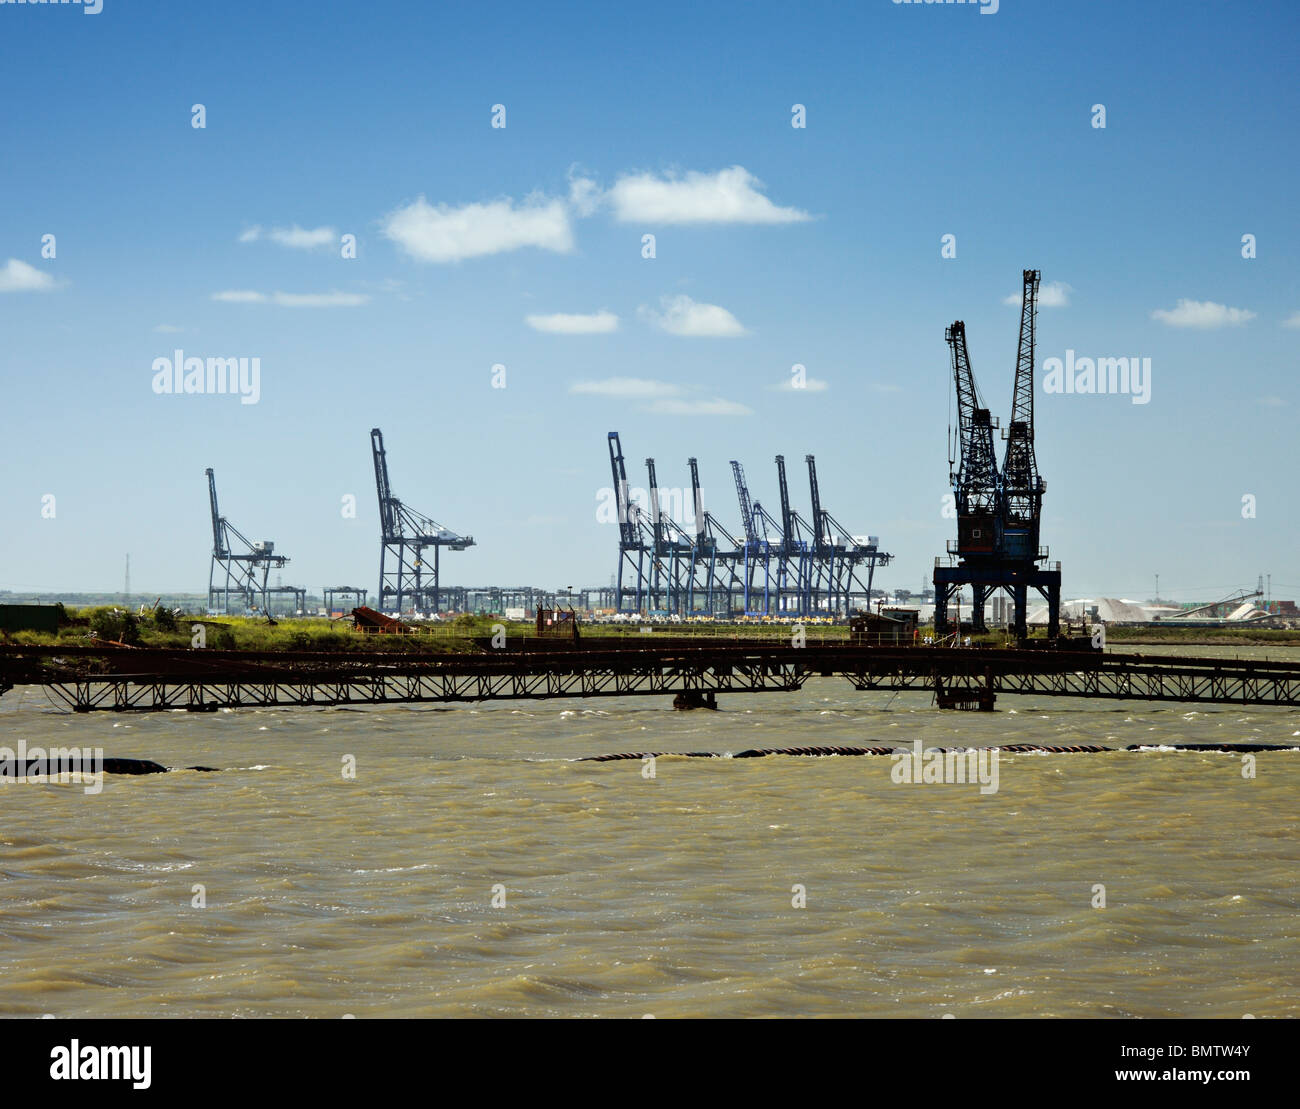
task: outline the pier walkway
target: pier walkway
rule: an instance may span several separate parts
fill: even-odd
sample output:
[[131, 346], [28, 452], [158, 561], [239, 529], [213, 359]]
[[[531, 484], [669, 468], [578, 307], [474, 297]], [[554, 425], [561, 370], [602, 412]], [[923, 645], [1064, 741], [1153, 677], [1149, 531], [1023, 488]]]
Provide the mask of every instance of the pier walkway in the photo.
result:
[[652, 641], [590, 642], [589, 646], [542, 644], [439, 654], [387, 651], [337, 653], [135, 649], [103, 646], [51, 647], [0, 645], [0, 694], [22, 687], [43, 687], [54, 704], [72, 711], [215, 711], [222, 708], [316, 706], [650, 695], [673, 696], [683, 705], [706, 704], [710, 694], [797, 692], [810, 676], [842, 677], [858, 689], [931, 692], [941, 708], [991, 708], [1000, 695], [1024, 695], [1262, 706], [1300, 706], [1300, 663], [1032, 649], [866, 646], [847, 643], [792, 645], [771, 642], [707, 644], [669, 641], [666, 637]]

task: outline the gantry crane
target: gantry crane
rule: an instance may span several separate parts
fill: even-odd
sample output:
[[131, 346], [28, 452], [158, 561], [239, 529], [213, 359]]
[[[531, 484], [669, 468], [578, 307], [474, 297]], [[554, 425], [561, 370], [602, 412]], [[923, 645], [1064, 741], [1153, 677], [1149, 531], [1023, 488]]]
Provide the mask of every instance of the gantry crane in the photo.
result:
[[[231, 614], [230, 597], [232, 592], [241, 597], [246, 609], [267, 611], [269, 570], [282, 568], [290, 560], [285, 556], [275, 554], [273, 541], [250, 541], [220, 514], [213, 468], [204, 471], [208, 480], [213, 537], [208, 596], [209, 613]], [[237, 552], [232, 549], [231, 536], [245, 548]], [[224, 572], [224, 582], [217, 584], [218, 571]]]
[[654, 458], [646, 458], [649, 483], [648, 496], [650, 504], [651, 551], [649, 593], [649, 607], [652, 612], [669, 613], [683, 615], [688, 613], [688, 598], [695, 592], [688, 578], [695, 568], [692, 553], [695, 545], [692, 539], [662, 508]]
[[[619, 558], [615, 591], [615, 608], [621, 612], [641, 612], [645, 598], [644, 583], [647, 548], [641, 537], [641, 530], [638, 526], [638, 509], [630, 501], [625, 462], [618, 432], [609, 432], [608, 447], [619, 527]], [[625, 584], [625, 576], [635, 576], [635, 586]], [[624, 603], [629, 596], [632, 602], [630, 606]]]
[[[440, 551], [443, 547], [460, 552], [476, 544], [473, 538], [455, 533], [428, 517], [409, 508], [392, 494], [382, 433], [377, 427], [370, 432], [379, 506], [381, 529], [381, 553], [378, 598], [381, 611], [421, 611], [437, 612], [440, 604]], [[431, 581], [426, 580], [425, 549], [432, 547], [434, 554]]]
[[704, 507], [700, 486], [697, 460], [691, 457], [688, 461], [696, 516], [695, 582], [693, 589], [704, 593], [703, 614], [731, 617], [735, 612], [735, 598], [743, 595], [744, 542], [733, 535]]
[[812, 523], [805, 520], [791, 502], [783, 455], [776, 458], [781, 507], [778, 520], [752, 497], [741, 462], [732, 459], [731, 466], [742, 523], [738, 538], [704, 508], [697, 458], [688, 458], [694, 518], [693, 532], [677, 524], [665, 509], [653, 459], [646, 460], [650, 483], [648, 512], [632, 501], [628, 488], [625, 465], [618, 432], [609, 432], [608, 447], [620, 523], [617, 583], [613, 590], [619, 612], [669, 612], [682, 615], [738, 616], [847, 616], [854, 605], [868, 604], [875, 567], [889, 564], [893, 556], [879, 550], [876, 537], [852, 535], [822, 507], [813, 457], [807, 456], [813, 502]]
[[[747, 615], [767, 614], [770, 610], [770, 572], [769, 559], [770, 551], [761, 507], [752, 501], [742, 464], [736, 460], [730, 460], [742, 519], [743, 544], [743, 613]], [[761, 566], [762, 572], [763, 605], [761, 609], [754, 609], [753, 604], [755, 592], [755, 576]]]

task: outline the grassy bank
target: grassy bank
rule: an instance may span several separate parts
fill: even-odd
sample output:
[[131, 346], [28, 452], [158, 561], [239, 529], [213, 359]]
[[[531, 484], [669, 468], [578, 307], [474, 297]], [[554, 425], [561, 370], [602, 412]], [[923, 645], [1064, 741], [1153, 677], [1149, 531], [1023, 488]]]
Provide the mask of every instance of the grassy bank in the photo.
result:
[[[167, 609], [147, 610], [141, 614], [110, 606], [62, 610], [58, 633], [18, 632], [5, 641], [18, 644], [85, 646], [101, 642], [120, 642], [131, 646], [181, 649], [200, 646], [218, 650], [357, 652], [456, 652], [476, 649], [474, 640], [492, 636], [502, 625], [509, 640], [537, 637], [534, 622], [511, 622], [484, 616], [461, 616], [439, 624], [424, 625], [411, 635], [365, 635], [352, 630], [351, 621], [320, 618], [283, 619], [273, 624], [261, 618], [174, 615]], [[739, 624], [581, 624], [581, 641], [661, 637], [698, 639], [702, 643], [721, 640], [790, 642], [793, 624], [750, 622]], [[1235, 646], [1300, 645], [1300, 630], [1248, 628], [1110, 627], [1106, 629], [1107, 644]], [[848, 626], [810, 623], [804, 628], [808, 643], [848, 641]], [[1010, 646], [1014, 644], [1004, 631], [970, 637], [974, 646]], [[931, 627], [920, 628], [920, 642], [934, 633]], [[1040, 629], [1031, 638], [1045, 638]]]

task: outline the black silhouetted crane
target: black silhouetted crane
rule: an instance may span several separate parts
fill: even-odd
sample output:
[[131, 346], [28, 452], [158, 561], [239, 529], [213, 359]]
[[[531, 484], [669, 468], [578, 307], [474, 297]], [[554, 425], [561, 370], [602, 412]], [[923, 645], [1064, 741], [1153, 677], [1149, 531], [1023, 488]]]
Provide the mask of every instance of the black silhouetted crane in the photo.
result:
[[998, 554], [1001, 517], [1001, 491], [993, 438], [994, 422], [987, 407], [983, 405], [970, 364], [964, 322], [956, 320], [944, 333], [949, 346], [957, 400], [959, 461], [955, 470], [950, 454], [950, 480], [953, 490], [958, 523], [958, 539], [954, 552], [971, 561]]
[[937, 558], [934, 575], [936, 634], [949, 634], [948, 602], [963, 584], [972, 586], [972, 631], [985, 632], [984, 607], [989, 595], [1004, 589], [1013, 599], [1012, 627], [1019, 640], [1027, 636], [1027, 592], [1033, 586], [1048, 602], [1048, 637], [1055, 638], [1059, 630], [1060, 565], [1041, 567], [1048, 550], [1039, 547], [1041, 507], [1046, 484], [1038, 473], [1034, 442], [1034, 366], [1039, 270], [1022, 271], [1022, 303], [1011, 418], [1006, 434], [1006, 450], [1000, 474], [993, 447], [994, 422], [981, 401], [970, 364], [964, 323], [958, 320], [946, 329], [958, 408], [957, 441], [961, 459], [955, 469], [950, 453], [950, 475], [957, 519], [957, 541], [948, 541], [948, 553], [958, 559], [945, 565]]
[[1047, 485], [1038, 472], [1034, 446], [1034, 367], [1036, 312], [1040, 275], [1039, 271], [1025, 270], [1023, 274], [1022, 308], [1011, 417], [1006, 434], [1006, 449], [1002, 471], [1003, 497], [1003, 545], [1007, 557], [1033, 559], [1037, 554], [1042, 498]]

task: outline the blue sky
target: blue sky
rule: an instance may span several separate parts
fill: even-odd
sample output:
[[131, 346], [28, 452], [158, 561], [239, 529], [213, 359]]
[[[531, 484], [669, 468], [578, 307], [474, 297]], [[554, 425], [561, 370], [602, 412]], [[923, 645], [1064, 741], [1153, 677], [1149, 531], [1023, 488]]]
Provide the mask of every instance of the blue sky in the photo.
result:
[[[728, 459], [742, 459], [757, 497], [776, 507], [774, 454], [788, 457], [796, 506], [808, 515], [803, 455], [815, 452], [826, 506], [855, 532], [876, 534], [897, 559], [877, 583], [918, 589], [955, 527], [942, 514], [951, 387], [943, 328], [961, 317], [985, 401], [1005, 420], [1010, 401], [1021, 268], [1038, 267], [1061, 303], [1039, 312], [1039, 357], [1150, 357], [1152, 396], [1038, 394], [1038, 460], [1048, 484], [1042, 531], [1071, 596], [1151, 596], [1218, 596], [1271, 572], [1276, 596], [1300, 596], [1295, 489], [1300, 230], [1295, 216], [1298, 10], [1292, 4], [1002, 2], [992, 15], [973, 5], [824, 4], [620, 5], [188, 4], [103, 0], [103, 10], [1, 3], [0, 350], [5, 439], [0, 501], [0, 589], [119, 589], [126, 552], [138, 591], [201, 590], [211, 545], [203, 469], [216, 469], [223, 511], [249, 538], [271, 538], [290, 559], [284, 583], [375, 585], [378, 537], [368, 429], [384, 429], [396, 494], [479, 545], [444, 559], [444, 582], [590, 586], [610, 580], [617, 530], [596, 520], [609, 430], [620, 430], [635, 485], [653, 454], [662, 487], [687, 484], [686, 457], [699, 457], [707, 508], [739, 530]], [[260, 399], [154, 393], [152, 363], [179, 348], [188, 356], [260, 358]], [[813, 389], [779, 388], [803, 364]], [[341, 235], [356, 235], [356, 259], [341, 258]], [[1255, 235], [1257, 258], [1242, 258], [1242, 235]], [[791, 127], [793, 104], [805, 105], [806, 128]], [[492, 388], [493, 365], [506, 366], [506, 389]]]

